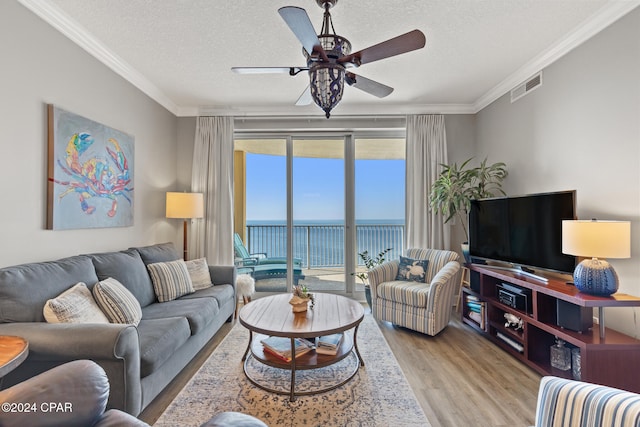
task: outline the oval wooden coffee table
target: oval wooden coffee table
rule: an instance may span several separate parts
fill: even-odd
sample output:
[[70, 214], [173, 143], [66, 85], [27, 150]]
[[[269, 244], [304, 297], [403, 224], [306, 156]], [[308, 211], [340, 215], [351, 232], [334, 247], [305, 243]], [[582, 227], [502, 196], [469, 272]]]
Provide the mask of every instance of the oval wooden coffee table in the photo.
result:
[[[361, 304], [351, 299], [339, 295], [315, 293], [315, 307], [301, 313], [293, 313], [289, 301], [292, 294], [281, 294], [257, 299], [249, 303], [242, 308], [239, 315], [239, 322], [249, 330], [249, 342], [242, 359], [244, 363], [244, 372], [250, 382], [267, 391], [280, 394], [289, 394], [291, 402], [295, 400], [295, 396], [322, 393], [341, 386], [353, 378], [364, 362], [357, 347], [357, 330], [364, 317], [364, 310]], [[296, 371], [321, 368], [341, 361], [353, 353], [357, 361], [352, 372], [342, 381], [329, 387], [301, 392], [295, 392]], [[287, 393], [272, 388], [251, 377], [246, 368], [251, 357], [268, 366], [292, 371], [290, 389]], [[295, 358], [294, 343], [296, 338], [313, 338], [347, 331], [353, 329], [353, 335], [346, 333], [336, 355], [317, 354], [314, 350]], [[289, 363], [263, 351], [263, 347], [260, 341], [267, 336], [290, 337], [293, 356]]]

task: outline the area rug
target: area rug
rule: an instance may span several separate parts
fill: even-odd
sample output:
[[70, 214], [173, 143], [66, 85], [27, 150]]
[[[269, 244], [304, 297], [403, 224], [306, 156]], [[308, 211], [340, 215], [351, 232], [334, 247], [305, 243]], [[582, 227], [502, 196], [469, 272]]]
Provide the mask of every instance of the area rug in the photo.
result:
[[[430, 426], [394, 356], [371, 314], [366, 314], [358, 332], [358, 346], [365, 363], [350, 382], [334, 390], [313, 396], [298, 396], [294, 402], [289, 402], [289, 396], [276, 394], [264, 391], [251, 384], [244, 375], [241, 358], [246, 347], [249, 334], [243, 326], [237, 323], [154, 425], [160, 427], [199, 426], [219, 412], [234, 411], [252, 415], [262, 420], [270, 426], [343, 426], [347, 427], [368, 426]], [[325, 368], [300, 372], [296, 385], [300, 384], [300, 390], [313, 381], [320, 383], [331, 380], [342, 369], [350, 369], [351, 359], [347, 358], [339, 363]], [[290, 376], [289, 372], [267, 367], [255, 362], [250, 366], [265, 376], [272, 375], [274, 384], [283, 383], [285, 387]]]

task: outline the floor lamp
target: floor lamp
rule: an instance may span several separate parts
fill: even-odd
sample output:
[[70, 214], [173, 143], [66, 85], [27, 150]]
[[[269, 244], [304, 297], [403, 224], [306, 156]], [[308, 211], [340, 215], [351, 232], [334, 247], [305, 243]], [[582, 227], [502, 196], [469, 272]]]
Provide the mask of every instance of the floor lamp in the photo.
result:
[[187, 220], [195, 218], [202, 218], [204, 215], [203, 193], [170, 192], [166, 192], [166, 218], [179, 218], [184, 220], [183, 227], [183, 255], [184, 261], [188, 259], [188, 248], [187, 235], [188, 237]]

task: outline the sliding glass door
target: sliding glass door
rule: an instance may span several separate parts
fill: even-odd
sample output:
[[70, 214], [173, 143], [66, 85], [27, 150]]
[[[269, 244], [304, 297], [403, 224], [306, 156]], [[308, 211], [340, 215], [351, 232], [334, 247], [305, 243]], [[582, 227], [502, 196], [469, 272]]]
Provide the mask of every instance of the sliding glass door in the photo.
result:
[[256, 139], [254, 140], [236, 140], [234, 154], [234, 229], [236, 236], [234, 243], [235, 255], [235, 263], [239, 274], [251, 274], [256, 281], [256, 290], [260, 292], [287, 292], [288, 277], [294, 275], [299, 278], [301, 274], [301, 266], [294, 271], [289, 268], [288, 258], [287, 217], [287, 139]]
[[304, 284], [315, 291], [345, 292], [345, 163], [344, 156], [345, 138], [318, 139], [314, 138], [302, 139], [296, 137], [293, 141], [292, 188], [294, 253], [300, 254], [305, 266]]
[[[365, 252], [375, 260], [382, 252], [385, 260], [398, 259], [404, 245], [405, 203], [405, 138], [400, 138], [356, 138], [355, 143], [355, 183], [354, 187], [356, 238], [355, 246], [358, 254]], [[364, 292], [364, 281], [359, 279], [355, 284], [354, 292]], [[366, 272], [362, 258], [358, 256], [357, 273]]]
[[354, 273], [363, 272], [364, 267], [357, 254], [366, 251], [373, 256], [388, 248], [387, 260], [396, 257], [403, 248], [405, 175], [404, 163], [404, 138], [355, 138], [352, 134], [327, 136], [285, 136], [281, 138], [249, 139], [236, 139], [235, 182], [235, 229], [251, 258], [244, 265], [236, 250], [239, 273], [254, 274], [257, 292], [286, 292], [294, 284], [304, 284], [313, 291], [343, 293], [359, 298], [364, 298], [364, 285]]

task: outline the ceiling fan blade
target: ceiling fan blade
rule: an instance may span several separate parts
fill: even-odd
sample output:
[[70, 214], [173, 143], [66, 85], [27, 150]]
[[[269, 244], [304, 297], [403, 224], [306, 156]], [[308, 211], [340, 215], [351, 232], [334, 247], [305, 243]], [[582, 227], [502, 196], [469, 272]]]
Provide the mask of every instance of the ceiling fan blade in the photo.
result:
[[288, 74], [293, 76], [297, 74], [302, 71], [306, 71], [309, 69], [306, 67], [232, 67], [231, 70], [236, 73], [241, 74]]
[[313, 26], [305, 9], [292, 6], [287, 6], [279, 9], [278, 12], [292, 31], [300, 41], [307, 53], [312, 54], [316, 46], [320, 47], [320, 42]]
[[394, 89], [393, 88], [372, 80], [350, 72], [346, 73], [345, 81], [351, 86], [373, 95], [379, 98], [385, 97], [392, 93]]
[[424, 47], [426, 43], [425, 35], [420, 30], [414, 30], [409, 32], [346, 56], [339, 58], [337, 62], [342, 63], [352, 63], [357, 66], [368, 63], [416, 50]]
[[295, 104], [297, 106], [302, 106], [311, 104], [313, 101], [309, 85], [308, 85], [298, 99]]

